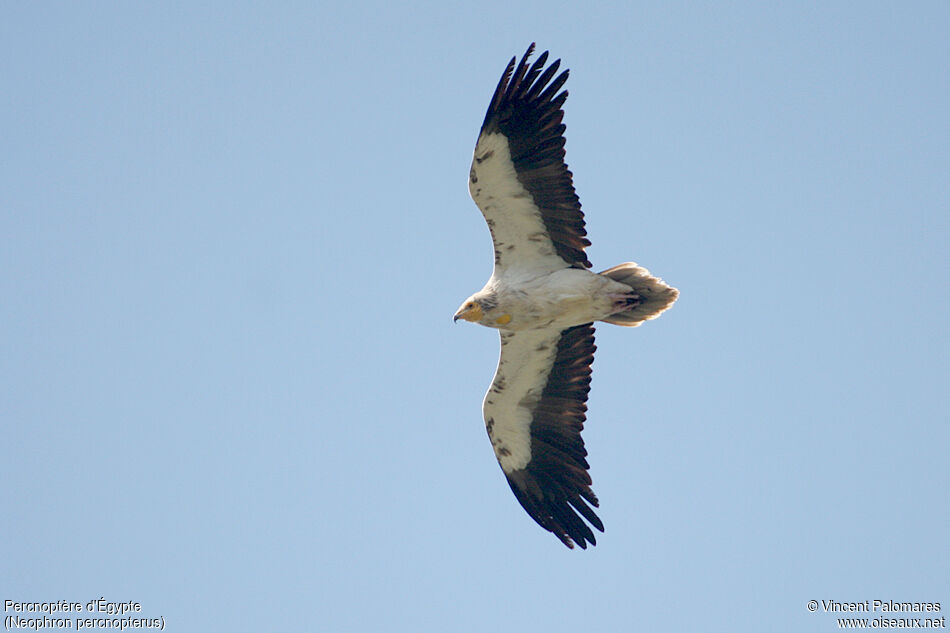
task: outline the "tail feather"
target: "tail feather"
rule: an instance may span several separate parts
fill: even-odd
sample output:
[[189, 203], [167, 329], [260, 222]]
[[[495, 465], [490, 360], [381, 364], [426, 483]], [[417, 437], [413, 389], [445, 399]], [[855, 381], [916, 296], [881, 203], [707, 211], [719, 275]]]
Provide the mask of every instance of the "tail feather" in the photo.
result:
[[678, 290], [667, 285], [662, 279], [652, 276], [648, 270], [628, 261], [599, 273], [631, 288], [630, 307], [622, 310], [602, 320], [608, 323], [631, 327], [637, 326], [646, 320], [655, 319], [675, 302], [679, 294]]

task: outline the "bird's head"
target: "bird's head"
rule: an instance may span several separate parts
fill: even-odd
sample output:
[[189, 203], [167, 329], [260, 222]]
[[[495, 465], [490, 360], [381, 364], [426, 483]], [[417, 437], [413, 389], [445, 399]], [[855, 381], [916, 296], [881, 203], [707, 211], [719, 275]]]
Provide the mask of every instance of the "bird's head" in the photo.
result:
[[485, 317], [485, 312], [479, 300], [474, 295], [464, 301], [454, 316], [453, 321], [457, 322], [460, 319], [472, 322], [479, 322]]
[[489, 327], [500, 328], [509, 324], [513, 318], [499, 307], [495, 293], [490, 290], [483, 290], [468, 298], [454, 315], [454, 321], [461, 319], [477, 323]]

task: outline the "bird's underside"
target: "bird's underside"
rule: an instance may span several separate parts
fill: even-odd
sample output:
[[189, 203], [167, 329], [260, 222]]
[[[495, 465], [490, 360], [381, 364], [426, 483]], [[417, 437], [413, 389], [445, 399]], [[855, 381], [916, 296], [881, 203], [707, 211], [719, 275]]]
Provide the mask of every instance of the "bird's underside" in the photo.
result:
[[465, 301], [454, 317], [501, 330], [501, 353], [496, 375], [482, 405], [486, 428], [496, 456], [516, 498], [537, 523], [554, 534], [568, 547], [597, 544], [592, 528], [603, 531], [604, 526], [594, 511], [599, 502], [591, 489], [586, 450], [582, 437], [594, 350], [594, 321], [602, 321], [631, 327], [656, 317], [673, 304], [679, 292], [634, 263], [625, 263], [597, 274], [592, 271], [584, 250], [588, 244], [583, 214], [564, 159], [563, 87], [568, 71], [556, 76], [559, 60], [546, 67], [547, 51], [528, 67], [532, 44], [518, 65], [512, 58], [493, 95], [475, 149], [468, 187], [489, 225], [495, 252], [494, 272], [485, 287]]

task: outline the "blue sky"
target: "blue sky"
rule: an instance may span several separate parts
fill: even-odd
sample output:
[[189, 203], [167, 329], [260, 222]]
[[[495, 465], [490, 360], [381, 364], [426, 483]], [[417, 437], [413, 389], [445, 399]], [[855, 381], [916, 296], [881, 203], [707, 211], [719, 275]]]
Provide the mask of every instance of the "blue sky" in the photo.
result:
[[[486, 3], [277, 4], [7, 3], [0, 11], [0, 230], [0, 387], [3, 566], [0, 600], [138, 600], [149, 617], [165, 616], [168, 630], [486, 631], [769, 631], [837, 630], [833, 615], [806, 610], [810, 599], [940, 601], [950, 610], [947, 413], [950, 201], [950, 7], [944, 3]], [[450, 318], [462, 299], [481, 287], [491, 270], [490, 237], [466, 187], [471, 152], [489, 97], [507, 61], [533, 41], [570, 67], [567, 156], [587, 216], [595, 268], [635, 260], [680, 289], [682, 298], [663, 318], [633, 330], [600, 326], [586, 438], [606, 532], [593, 550], [569, 551], [530, 520], [508, 490], [485, 435], [480, 406], [497, 362], [497, 334]]]

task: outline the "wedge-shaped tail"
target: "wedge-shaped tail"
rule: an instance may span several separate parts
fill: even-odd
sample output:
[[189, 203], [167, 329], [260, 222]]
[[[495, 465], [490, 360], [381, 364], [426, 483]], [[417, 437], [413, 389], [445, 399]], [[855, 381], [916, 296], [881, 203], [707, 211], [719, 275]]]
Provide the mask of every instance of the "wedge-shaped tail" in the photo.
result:
[[613, 267], [601, 272], [601, 274], [630, 287], [635, 297], [631, 298], [631, 307], [603, 319], [605, 322], [622, 326], [635, 327], [647, 320], [654, 319], [670, 307], [676, 300], [679, 294], [678, 290], [667, 285], [662, 279], [652, 276], [647, 269], [639, 266], [635, 263], [628, 262]]

